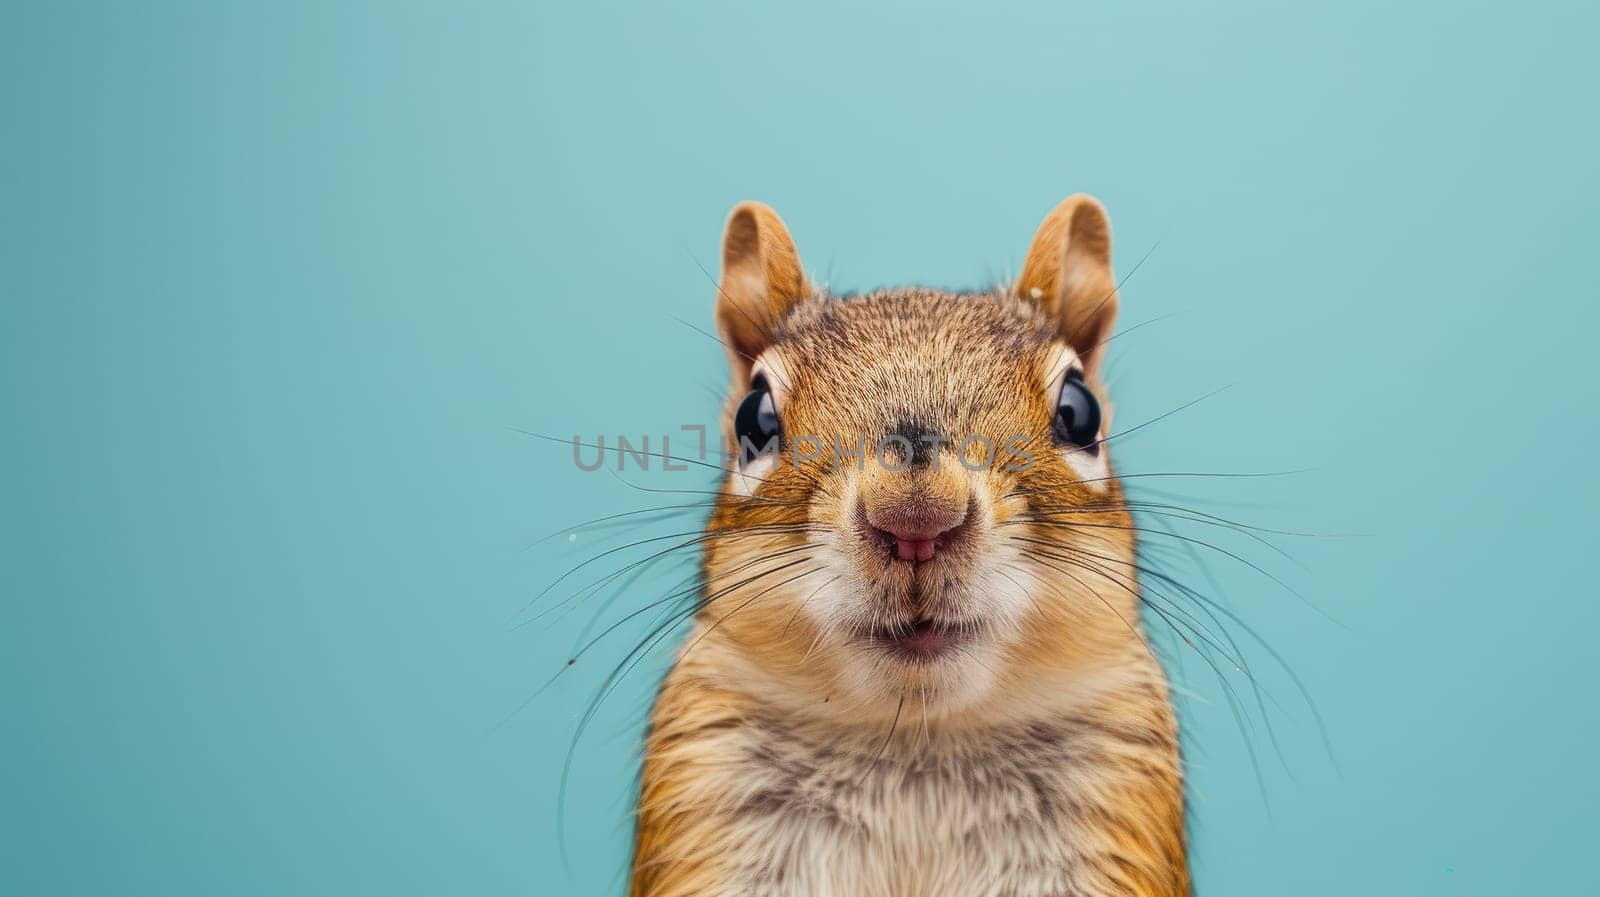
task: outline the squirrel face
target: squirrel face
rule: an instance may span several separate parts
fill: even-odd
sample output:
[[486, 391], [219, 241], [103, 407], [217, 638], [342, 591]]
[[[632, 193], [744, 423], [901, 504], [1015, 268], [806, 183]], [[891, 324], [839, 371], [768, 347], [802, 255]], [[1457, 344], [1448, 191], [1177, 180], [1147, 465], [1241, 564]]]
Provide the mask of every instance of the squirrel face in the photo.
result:
[[704, 631], [752, 683], [800, 706], [870, 716], [898, 713], [909, 692], [927, 713], [955, 717], [998, 711], [1060, 675], [1081, 675], [1106, 657], [1139, 645], [1131, 523], [1104, 444], [1111, 416], [1098, 371], [1117, 307], [1106, 216], [1097, 201], [1080, 195], [1060, 204], [1039, 228], [1017, 284], [991, 292], [960, 294], [912, 288], [834, 299], [808, 287], [786, 228], [770, 208], [749, 202], [736, 208], [727, 226], [717, 319], [734, 375], [724, 433], [735, 454], [714, 511], [705, 556]]

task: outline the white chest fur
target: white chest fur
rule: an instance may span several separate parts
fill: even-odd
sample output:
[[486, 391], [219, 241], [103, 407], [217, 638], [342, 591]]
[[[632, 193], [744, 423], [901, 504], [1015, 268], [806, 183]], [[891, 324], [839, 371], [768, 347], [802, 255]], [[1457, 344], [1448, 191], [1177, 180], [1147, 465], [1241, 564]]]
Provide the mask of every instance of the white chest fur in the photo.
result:
[[731, 852], [741, 893], [771, 897], [1057, 897], [1113, 893], [1084, 860], [1084, 825], [1097, 809], [1095, 765], [1104, 761], [1104, 737], [1079, 725], [1065, 722], [960, 737], [928, 736], [912, 724], [889, 741], [825, 742], [755, 723], [742, 732], [738, 764], [727, 770], [735, 793]]

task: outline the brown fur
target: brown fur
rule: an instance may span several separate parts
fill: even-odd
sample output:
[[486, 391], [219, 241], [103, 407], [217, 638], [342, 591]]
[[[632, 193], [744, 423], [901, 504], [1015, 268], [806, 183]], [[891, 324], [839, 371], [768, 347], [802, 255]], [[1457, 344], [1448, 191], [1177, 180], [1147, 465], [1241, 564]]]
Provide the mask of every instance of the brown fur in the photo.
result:
[[[727, 424], [760, 358], [781, 401], [784, 434], [870, 440], [887, 433], [982, 435], [1003, 448], [980, 470], [967, 470], [953, 444], [901, 472], [842, 460], [832, 444], [801, 464], [789, 454], [746, 496], [732, 471], [711, 516], [703, 563], [707, 589], [692, 634], [660, 693], [647, 742], [631, 894], [637, 897], [746, 894], [1141, 895], [1175, 897], [1189, 892], [1177, 734], [1165, 680], [1140, 627], [1132, 523], [1103, 447], [1093, 457], [1107, 475], [1084, 476], [1091, 455], [1063, 452], [1051, 443], [1052, 374], [1072, 362], [1108, 408], [1097, 367], [1117, 309], [1105, 213], [1093, 199], [1075, 196], [1057, 208], [1040, 228], [1016, 288], [974, 295], [902, 288], [843, 300], [809, 292], [787, 231], [766, 206], [743, 204], [729, 220], [718, 318], [735, 372]], [[957, 538], [929, 563], [893, 562], [865, 523], [865, 509], [897, 503], [973, 510]], [[853, 635], [930, 615], [973, 621], [975, 647], [942, 665], [898, 664], [863, 646]]]

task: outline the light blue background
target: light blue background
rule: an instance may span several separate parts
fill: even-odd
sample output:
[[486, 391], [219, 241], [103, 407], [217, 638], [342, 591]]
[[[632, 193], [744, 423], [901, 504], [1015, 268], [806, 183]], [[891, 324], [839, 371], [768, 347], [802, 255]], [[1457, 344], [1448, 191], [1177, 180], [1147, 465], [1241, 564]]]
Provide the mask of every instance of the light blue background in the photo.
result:
[[[1063, 195], [1090, 190], [1112, 210], [1122, 271], [1157, 246], [1123, 291], [1124, 325], [1160, 317], [1115, 344], [1118, 424], [1143, 421], [1223, 385], [1232, 388], [1129, 439], [1116, 455], [1124, 471], [1310, 471], [1289, 477], [1161, 483], [1214, 512], [1274, 527], [1353, 535], [1282, 540], [1304, 570], [1257, 546], [1251, 552], [1339, 623], [1223, 557], [1209, 564], [1233, 606], [1300, 673], [1328, 724], [1333, 763], [1284, 673], [1257, 666], [1281, 706], [1278, 751], [1258, 723], [1236, 723], [1208, 669], [1184, 663], [1196, 874], [1205, 895], [1599, 893], [1600, 717], [1591, 647], [1600, 621], [1593, 584], [1597, 203], [1595, 7], [1591, 4], [1350, 3], [1226, 5], [1042, 2], [1025, 4], [8, 4], [0, 20], [0, 597], [0, 826], [0, 892], [25, 895], [606, 894], [621, 890], [637, 731], [660, 656], [627, 681], [576, 751], [566, 821], [570, 873], [558, 859], [554, 802], [577, 715], [628, 641], [628, 631], [519, 713], [514, 710], [563, 662], [590, 608], [514, 628], [526, 602], [600, 541], [535, 540], [590, 517], [673, 500], [572, 468], [569, 449], [515, 433], [658, 434], [713, 417], [722, 350], [672, 317], [707, 328], [722, 216], [737, 199], [764, 198], [787, 217], [810, 267], [844, 289], [908, 282], [980, 287], [1014, 272], [1037, 220]], [[703, 488], [699, 474], [629, 474], [651, 488]], [[661, 592], [649, 580], [613, 605], [612, 616]]]

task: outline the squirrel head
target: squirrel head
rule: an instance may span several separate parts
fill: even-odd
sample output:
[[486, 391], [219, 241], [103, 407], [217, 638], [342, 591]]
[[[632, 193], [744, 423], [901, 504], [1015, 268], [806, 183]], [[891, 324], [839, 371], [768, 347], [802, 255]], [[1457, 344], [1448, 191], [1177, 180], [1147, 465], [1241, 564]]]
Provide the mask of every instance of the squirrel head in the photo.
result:
[[749, 687], [762, 687], [795, 706], [874, 717], [900, 712], [908, 696], [933, 717], [981, 716], [1095, 668], [1110, 655], [1144, 647], [1138, 625], [1132, 525], [1105, 444], [1112, 414], [1100, 371], [1118, 307], [1107, 215], [1097, 200], [1079, 194], [1057, 205], [1037, 230], [1016, 283], [981, 294], [908, 288], [832, 297], [808, 283], [789, 232], [774, 210], [756, 202], [737, 205], [726, 225], [716, 318], [733, 373], [723, 432], [733, 450], [713, 514], [703, 564], [707, 585], [700, 626]]

